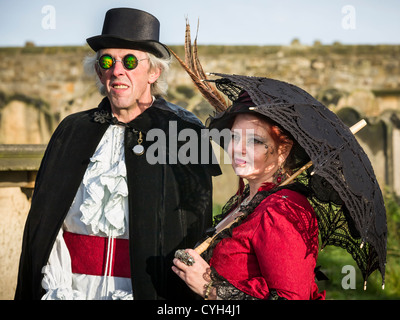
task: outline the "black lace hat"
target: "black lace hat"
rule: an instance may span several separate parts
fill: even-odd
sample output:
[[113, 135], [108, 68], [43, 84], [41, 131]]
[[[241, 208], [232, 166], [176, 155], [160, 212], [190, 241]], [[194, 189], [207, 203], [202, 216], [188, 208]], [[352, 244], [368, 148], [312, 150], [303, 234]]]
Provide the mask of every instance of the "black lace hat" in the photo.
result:
[[[255, 114], [259, 117], [264, 118], [269, 123], [278, 126], [283, 133], [293, 141], [293, 146], [287, 161], [289, 170], [295, 170], [300, 168], [310, 161], [310, 158], [304, 149], [296, 140], [291, 133], [280, 125], [280, 124], [269, 117], [261, 113], [251, 110], [256, 107], [247, 91], [241, 90], [237, 97], [231, 97], [233, 100], [233, 104], [224, 111], [215, 114], [214, 116], [210, 116], [206, 121], [206, 126], [210, 129], [214, 129], [222, 130], [226, 128], [231, 128], [235, 119], [238, 114]], [[230, 82], [230, 90], [234, 89], [234, 85]]]
[[217, 113], [213, 116], [210, 116], [206, 121], [207, 127], [211, 129], [215, 128], [219, 130], [226, 128], [231, 128], [233, 124], [234, 119], [238, 114], [249, 113], [253, 113], [255, 112], [248, 109], [256, 106], [255, 105], [246, 91], [241, 91], [237, 98], [233, 101], [232, 105], [225, 110], [221, 112]]
[[119, 48], [141, 50], [151, 53], [158, 57], [169, 57], [170, 53], [166, 46], [159, 42], [159, 37], [160, 23], [158, 19], [152, 15], [144, 11], [130, 8], [115, 8], [107, 11], [105, 18], [101, 35], [91, 37], [86, 39], [90, 47], [95, 51], [105, 48]]

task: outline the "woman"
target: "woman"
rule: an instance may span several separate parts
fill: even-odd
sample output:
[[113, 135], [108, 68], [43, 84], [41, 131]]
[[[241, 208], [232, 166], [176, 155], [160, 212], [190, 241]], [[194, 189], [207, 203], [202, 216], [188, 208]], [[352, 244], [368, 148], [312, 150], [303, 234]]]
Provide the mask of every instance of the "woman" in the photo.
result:
[[301, 187], [294, 184], [287, 188], [277, 187], [290, 175], [292, 170], [298, 167], [302, 154], [301, 149], [292, 136], [273, 121], [249, 109], [253, 104], [248, 94], [244, 91], [222, 117], [211, 119], [210, 127], [221, 129], [231, 128], [232, 138], [228, 147], [228, 152], [231, 157], [233, 169], [238, 176], [248, 182], [246, 188], [240, 187], [238, 193], [230, 199], [223, 209], [221, 220], [216, 228], [216, 232], [220, 231], [238, 216], [244, 214], [240, 220], [219, 234], [202, 257], [194, 250], [185, 250], [195, 261], [190, 267], [175, 257], [173, 270], [194, 292], [206, 299], [325, 299], [325, 292], [320, 294], [314, 279], [318, 248], [318, 228], [316, 216]]

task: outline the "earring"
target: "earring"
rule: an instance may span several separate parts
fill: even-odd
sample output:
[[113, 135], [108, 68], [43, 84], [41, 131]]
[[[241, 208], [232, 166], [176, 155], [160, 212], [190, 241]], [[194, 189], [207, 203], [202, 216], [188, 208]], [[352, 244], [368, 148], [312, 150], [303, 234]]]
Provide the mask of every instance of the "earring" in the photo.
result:
[[287, 173], [283, 171], [282, 164], [273, 175], [272, 178], [274, 184], [278, 185], [285, 181], [287, 177]]

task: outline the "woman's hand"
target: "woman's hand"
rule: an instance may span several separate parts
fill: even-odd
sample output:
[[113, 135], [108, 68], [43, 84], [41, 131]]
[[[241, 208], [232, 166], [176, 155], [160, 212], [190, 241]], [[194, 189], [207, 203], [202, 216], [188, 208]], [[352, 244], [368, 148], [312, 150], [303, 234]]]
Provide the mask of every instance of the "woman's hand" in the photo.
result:
[[172, 266], [172, 270], [187, 284], [189, 288], [197, 294], [204, 298], [206, 287], [206, 285], [210, 282], [205, 279], [205, 276], [210, 268], [209, 264], [195, 251], [191, 249], [184, 250], [194, 258], [195, 262], [192, 266], [188, 266], [176, 258], [173, 260], [174, 266]]

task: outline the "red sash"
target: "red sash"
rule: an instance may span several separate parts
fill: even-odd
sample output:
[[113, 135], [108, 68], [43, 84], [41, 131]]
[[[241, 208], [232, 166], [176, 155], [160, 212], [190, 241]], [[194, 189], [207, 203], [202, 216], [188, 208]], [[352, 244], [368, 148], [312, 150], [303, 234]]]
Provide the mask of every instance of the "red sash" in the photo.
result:
[[[71, 257], [72, 271], [74, 273], [100, 276], [104, 276], [106, 267], [107, 257], [108, 238], [104, 237], [83, 235], [68, 232], [64, 232], [64, 239]], [[131, 277], [130, 270], [129, 247], [129, 241], [126, 239], [111, 239], [114, 243], [112, 258], [111, 255], [108, 260], [112, 262], [111, 269], [111, 276], [129, 278]]]

